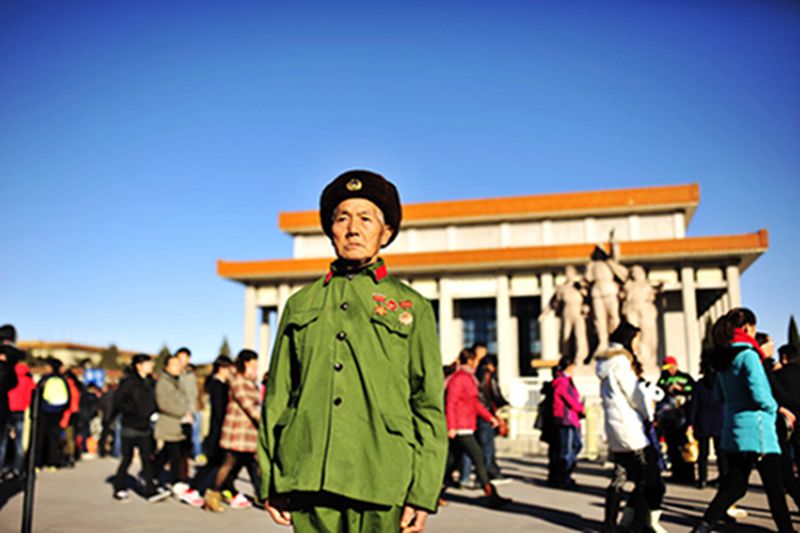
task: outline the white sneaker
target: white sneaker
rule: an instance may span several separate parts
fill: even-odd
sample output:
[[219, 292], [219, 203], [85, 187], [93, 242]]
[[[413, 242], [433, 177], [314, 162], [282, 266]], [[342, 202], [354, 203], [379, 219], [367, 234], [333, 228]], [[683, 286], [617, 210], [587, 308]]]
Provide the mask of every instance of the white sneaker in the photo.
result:
[[232, 509], [246, 509], [252, 507], [252, 503], [242, 493], [238, 493], [229, 504]]
[[188, 504], [193, 507], [197, 508], [201, 508], [204, 504], [204, 500], [197, 491], [193, 489], [188, 489], [180, 496], [180, 500]]
[[181, 498], [190, 488], [188, 484], [184, 482], [178, 482], [171, 487], [172, 493], [176, 498]]
[[158, 486], [155, 491], [155, 492], [146, 498], [149, 503], [156, 503], [164, 500], [170, 497], [170, 492], [162, 487]]
[[730, 517], [736, 520], [740, 520], [748, 517], [748, 513], [744, 510], [739, 508], [733, 505], [727, 509], [726, 514]]
[[668, 533], [666, 529], [662, 526], [661, 526], [659, 522], [662, 513], [661, 509], [656, 511], [650, 511], [648, 515], [648, 525], [651, 530], [655, 533]]
[[118, 490], [113, 494], [113, 498], [117, 501], [121, 503], [126, 503], [130, 501], [130, 496], [128, 491], [126, 490]]

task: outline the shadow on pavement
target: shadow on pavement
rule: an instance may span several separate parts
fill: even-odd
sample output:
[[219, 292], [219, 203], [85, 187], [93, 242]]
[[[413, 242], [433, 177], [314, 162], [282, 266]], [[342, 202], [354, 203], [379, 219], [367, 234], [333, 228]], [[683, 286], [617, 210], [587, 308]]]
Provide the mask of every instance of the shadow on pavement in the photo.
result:
[[22, 478], [0, 483], [0, 510], [2, 510], [11, 498], [23, 492], [25, 483], [23, 478]]
[[[540, 506], [521, 502], [513, 501], [506, 506], [496, 510], [499, 512], [510, 513], [528, 516], [533, 516], [539, 519], [576, 531], [599, 531], [601, 527], [601, 522], [583, 517], [579, 514], [552, 508]], [[470, 498], [454, 494], [449, 494], [444, 497], [449, 501], [469, 505], [487, 508], [483, 503], [480, 498]]]

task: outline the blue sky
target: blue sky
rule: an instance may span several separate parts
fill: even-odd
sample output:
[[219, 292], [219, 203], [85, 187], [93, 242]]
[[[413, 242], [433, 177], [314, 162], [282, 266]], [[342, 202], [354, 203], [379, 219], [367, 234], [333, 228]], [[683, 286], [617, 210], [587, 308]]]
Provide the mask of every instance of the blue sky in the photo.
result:
[[129, 350], [155, 351], [163, 344], [192, 346], [200, 360], [212, 358], [226, 334], [236, 350], [242, 343], [243, 289], [216, 276], [215, 260], [291, 257], [291, 239], [277, 230], [278, 211], [316, 208], [320, 189], [339, 172], [356, 166], [376, 169], [397, 183], [406, 202], [698, 182], [702, 201], [689, 232], [693, 236], [770, 230], [771, 248], [743, 277], [744, 302], [759, 313], [762, 327], [783, 341], [789, 314], [800, 314], [796, 210], [800, 197], [800, 8], [793, 2], [346, 2], [73, 2], [63, 3], [5, 2], [0, 10], [0, 189], [4, 250], [0, 267], [0, 322], [16, 323], [22, 337], [118, 345]]

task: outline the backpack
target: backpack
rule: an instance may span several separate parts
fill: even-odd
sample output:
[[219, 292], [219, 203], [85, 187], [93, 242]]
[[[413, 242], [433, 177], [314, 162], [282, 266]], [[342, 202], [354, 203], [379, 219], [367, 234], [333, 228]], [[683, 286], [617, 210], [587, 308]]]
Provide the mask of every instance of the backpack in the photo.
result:
[[67, 383], [65, 379], [59, 376], [50, 376], [44, 383], [42, 391], [42, 407], [45, 412], [52, 413], [56, 413], [63, 412], [69, 405], [70, 395]]

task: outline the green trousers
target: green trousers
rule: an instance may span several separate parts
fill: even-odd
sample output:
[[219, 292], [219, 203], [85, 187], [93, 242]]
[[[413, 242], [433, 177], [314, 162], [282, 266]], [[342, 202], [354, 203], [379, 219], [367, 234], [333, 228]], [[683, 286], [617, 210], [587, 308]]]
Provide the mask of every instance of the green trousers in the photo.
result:
[[318, 492], [316, 493], [293, 493], [290, 498], [290, 506], [292, 515], [293, 529], [297, 533], [398, 533], [400, 529], [400, 523], [402, 511], [402, 507], [383, 506], [356, 501], [332, 494]]

